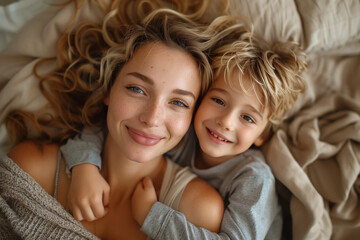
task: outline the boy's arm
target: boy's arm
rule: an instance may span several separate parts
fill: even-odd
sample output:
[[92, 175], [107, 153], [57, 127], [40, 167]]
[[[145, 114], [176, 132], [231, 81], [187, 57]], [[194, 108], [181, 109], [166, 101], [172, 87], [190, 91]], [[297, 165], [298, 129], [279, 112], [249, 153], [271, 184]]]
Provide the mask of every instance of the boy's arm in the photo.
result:
[[154, 240], [169, 239], [198, 239], [202, 240], [213, 239], [264, 239], [268, 237], [271, 239], [280, 239], [282, 229], [281, 208], [279, 207], [275, 187], [275, 180], [269, 168], [264, 164], [259, 164], [250, 166], [246, 170], [233, 169], [237, 174], [229, 174], [229, 179], [223, 180], [230, 184], [227, 188], [227, 193], [224, 200], [226, 208], [224, 214], [220, 230], [218, 234], [209, 231], [203, 228], [199, 228], [187, 221], [183, 214], [159, 202], [154, 204], [146, 217], [141, 228], [142, 231]]
[[151, 239], [157, 240], [166, 239], [172, 239], [176, 240], [191, 239], [214, 240], [218, 239], [229, 240], [232, 239], [225, 233], [220, 232], [219, 234], [210, 231], [204, 228], [198, 227], [188, 221], [183, 214], [160, 202], [156, 202], [152, 207], [150, 211], [146, 217], [141, 229], [144, 233], [148, 235]]
[[[230, 203], [225, 210], [220, 231], [218, 234], [196, 226], [189, 222], [183, 214], [162, 203], [157, 202], [152, 206], [140, 229], [151, 238], [155, 240], [175, 239], [197, 239], [201, 240], [220, 239], [226, 240], [235, 239], [241, 240], [246, 239], [264, 239], [274, 217], [272, 202], [268, 202], [264, 200], [258, 202], [253, 199], [249, 201], [244, 195], [249, 195], [251, 188], [246, 188], [245, 193], [242, 188], [237, 188], [233, 194], [229, 198]], [[264, 191], [260, 196], [267, 195]], [[281, 225], [279, 227], [281, 232]]]
[[92, 221], [102, 217], [106, 214], [108, 210], [107, 206], [110, 192], [110, 187], [100, 174], [99, 169], [101, 169], [101, 156], [105, 135], [107, 134], [107, 130], [93, 129], [85, 128], [80, 136], [77, 136], [73, 139], [69, 139], [67, 143], [60, 148], [66, 162], [68, 173], [72, 175], [72, 180], [70, 186], [68, 197], [68, 205], [75, 219], [81, 221], [83, 220]]
[[188, 222], [184, 214], [174, 210], [172, 208], [157, 201], [156, 193], [150, 178], [145, 178], [138, 183], [132, 197], [132, 214], [136, 221], [142, 226], [141, 230], [153, 239], [220, 239], [231, 239], [225, 234], [217, 234], [201, 227], [198, 227], [193, 224]]
[[107, 130], [94, 129], [90, 129], [85, 127], [81, 135], [77, 135], [74, 139], [69, 139], [66, 144], [62, 145], [60, 149], [65, 158], [68, 172], [70, 172], [74, 166], [84, 163], [89, 163], [94, 165], [101, 169], [101, 154], [104, 142], [105, 137], [107, 133]]

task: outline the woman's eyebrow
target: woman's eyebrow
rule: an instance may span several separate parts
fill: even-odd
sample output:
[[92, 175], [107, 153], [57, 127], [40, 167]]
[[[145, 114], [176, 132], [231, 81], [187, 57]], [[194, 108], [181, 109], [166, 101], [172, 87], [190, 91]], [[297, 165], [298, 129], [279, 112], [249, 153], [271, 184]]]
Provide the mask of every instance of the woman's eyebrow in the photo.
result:
[[196, 98], [194, 94], [192, 92], [181, 89], [177, 89], [173, 90], [173, 93], [180, 94], [180, 95], [189, 96], [193, 98], [195, 100]]
[[127, 73], [127, 75], [130, 75], [140, 79], [141, 80], [149, 84], [154, 85], [154, 81], [150, 78], [149, 77], [137, 72], [129, 72], [131, 73]]
[[[151, 85], [154, 85], [154, 81], [150, 78], [147, 76], [137, 72], [129, 72], [131, 73], [127, 73], [127, 75], [133, 76]], [[174, 89], [173, 92], [174, 93], [178, 94], [192, 97], [195, 101], [196, 98], [194, 94], [190, 91], [185, 90], [181, 89]]]

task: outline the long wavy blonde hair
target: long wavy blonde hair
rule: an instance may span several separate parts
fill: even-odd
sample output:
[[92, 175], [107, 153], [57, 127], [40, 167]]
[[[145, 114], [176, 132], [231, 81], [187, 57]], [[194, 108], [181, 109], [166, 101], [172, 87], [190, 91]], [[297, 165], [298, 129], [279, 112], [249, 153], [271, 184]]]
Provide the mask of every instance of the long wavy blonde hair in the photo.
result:
[[[110, 1], [110, 5], [101, 5], [102, 1], [96, 1], [106, 13], [102, 24], [87, 23], [63, 34], [57, 44], [57, 58], [59, 65], [58, 69], [47, 76], [41, 76], [34, 70], [40, 81], [40, 89], [49, 102], [52, 109], [52, 114], [37, 115], [19, 110], [9, 114], [6, 120], [6, 124], [9, 137], [13, 145], [29, 137], [28, 131], [30, 123], [40, 134], [38, 138], [54, 141], [61, 143], [70, 137], [80, 132], [85, 125], [92, 126], [104, 127], [107, 109], [102, 100], [108, 95], [113, 81], [120, 70], [130, 59], [138, 47], [147, 42], [161, 42], [168, 46], [180, 48], [191, 54], [198, 63], [201, 80], [201, 96], [205, 93], [211, 84], [213, 79], [209, 56], [214, 47], [229, 36], [240, 35], [247, 31], [242, 24], [238, 24], [230, 17], [221, 17], [217, 18], [209, 24], [200, 20], [209, 1], [195, 1], [191, 7], [187, 6], [188, 1], [160, 1], [170, 3], [176, 3], [174, 8], [180, 9], [183, 13], [167, 8], [156, 9], [161, 2], [156, 0], [128, 1]], [[132, 9], [131, 14], [124, 12], [124, 5], [128, 9]], [[84, 0], [74, 1], [80, 7]]]

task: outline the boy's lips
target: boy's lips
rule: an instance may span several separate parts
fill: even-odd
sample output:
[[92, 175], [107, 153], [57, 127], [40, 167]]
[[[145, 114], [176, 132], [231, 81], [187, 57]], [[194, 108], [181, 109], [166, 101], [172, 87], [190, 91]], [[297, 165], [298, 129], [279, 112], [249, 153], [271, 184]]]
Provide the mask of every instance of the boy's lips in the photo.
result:
[[211, 129], [207, 128], [206, 128], [208, 135], [211, 135], [209, 136], [218, 143], [218, 142], [221, 143], [232, 143], [232, 141], [231, 141], [221, 134]]
[[134, 129], [127, 126], [128, 132], [131, 138], [137, 143], [141, 145], [147, 146], [151, 146], [155, 145], [163, 139], [164, 138], [153, 134], [151, 134], [145, 133], [145, 132]]

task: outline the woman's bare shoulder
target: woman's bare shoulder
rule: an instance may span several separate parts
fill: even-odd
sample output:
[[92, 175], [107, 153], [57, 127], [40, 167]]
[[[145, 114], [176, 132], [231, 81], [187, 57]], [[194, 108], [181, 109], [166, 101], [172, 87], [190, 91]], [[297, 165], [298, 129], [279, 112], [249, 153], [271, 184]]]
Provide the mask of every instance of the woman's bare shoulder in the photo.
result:
[[57, 159], [59, 148], [57, 144], [44, 143], [32, 141], [24, 141], [13, 148], [7, 155], [21, 168], [37, 181], [48, 193], [52, 193], [54, 185], [56, 166], [57, 168]]
[[189, 221], [196, 225], [196, 226], [203, 227], [213, 232], [218, 232], [220, 228], [221, 223], [224, 211], [224, 205], [223, 200], [218, 192], [209, 184], [203, 180], [198, 178], [194, 178], [186, 187], [180, 202], [179, 211], [183, 212]]

